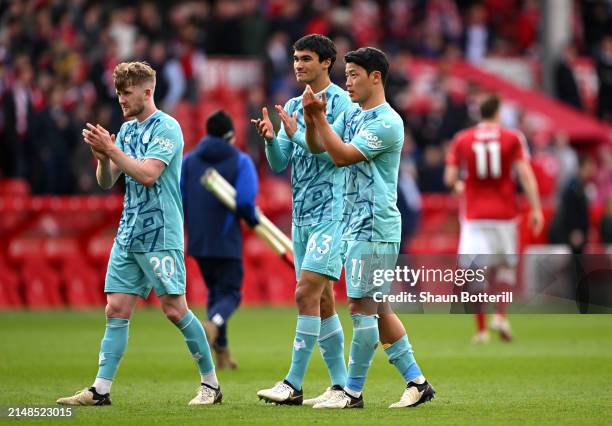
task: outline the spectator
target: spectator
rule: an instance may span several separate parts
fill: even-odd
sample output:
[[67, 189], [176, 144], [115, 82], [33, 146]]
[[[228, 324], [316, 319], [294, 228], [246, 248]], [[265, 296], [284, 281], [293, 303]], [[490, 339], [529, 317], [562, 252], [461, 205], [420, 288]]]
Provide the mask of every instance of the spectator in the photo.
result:
[[612, 124], [612, 36], [608, 35], [603, 38], [601, 42], [599, 51], [596, 57], [596, 66], [599, 83], [597, 114], [599, 118]]
[[486, 9], [480, 4], [475, 4], [468, 10], [468, 17], [464, 34], [464, 46], [465, 56], [468, 61], [477, 64], [481, 62], [486, 55], [491, 43], [491, 38], [487, 24]]
[[33, 69], [27, 56], [21, 55], [15, 61], [15, 79], [3, 95], [2, 115], [4, 122], [4, 129], [0, 144], [0, 167], [5, 177], [26, 177], [28, 171], [28, 152], [31, 141], [31, 130], [33, 123], [33, 90], [32, 83], [34, 76]]
[[608, 245], [612, 245], [612, 195], [606, 200], [604, 213], [601, 220], [600, 225], [600, 235], [602, 243]]
[[583, 109], [583, 105], [576, 78], [573, 71], [573, 62], [576, 57], [576, 50], [574, 44], [567, 44], [564, 48], [561, 56], [556, 64], [554, 77], [555, 91], [556, 97], [563, 102], [577, 109]]
[[418, 186], [416, 182], [417, 174], [416, 166], [410, 152], [414, 147], [409, 134], [406, 132], [405, 142], [402, 151], [403, 156], [401, 160], [398, 179], [397, 204], [399, 210], [402, 218], [402, 223], [400, 249], [400, 253], [407, 253], [409, 240], [416, 230], [420, 218], [422, 206], [422, 201]]
[[569, 181], [562, 193], [558, 207], [549, 229], [549, 239], [552, 244], [568, 244], [573, 254], [582, 254], [585, 246], [588, 240], [589, 222], [589, 202], [585, 189], [587, 184], [593, 177], [595, 170], [595, 165], [590, 157], [582, 156], [579, 161], [579, 167], [577, 175]]
[[552, 153], [558, 163], [557, 174], [556, 191], [559, 195], [567, 185], [573, 176], [575, 176], [578, 170], [578, 157], [575, 150], [571, 146], [569, 143], [569, 139], [565, 133], [557, 133], [554, 137], [553, 143], [551, 147]]
[[156, 84], [155, 97], [156, 104], [161, 105], [161, 109], [171, 115], [175, 106], [182, 98], [185, 92], [186, 84], [184, 73], [180, 63], [174, 58], [168, 57], [166, 45], [161, 41], [155, 41], [152, 45], [149, 53], [150, 59], [150, 64], [156, 71], [158, 76]]
[[[207, 308], [208, 320], [204, 325], [209, 342], [216, 355], [218, 368], [237, 368], [236, 364], [230, 355], [227, 337], [227, 322], [240, 303], [243, 274], [242, 251], [242, 232], [238, 218], [242, 218], [252, 227], [258, 224], [258, 219], [255, 209], [255, 199], [257, 192], [257, 177], [252, 160], [233, 146], [235, 140], [233, 123], [230, 117], [223, 111], [218, 111], [210, 116], [207, 121], [207, 136], [201, 140], [195, 149], [185, 157], [182, 167], [181, 188], [188, 240], [187, 254], [196, 258], [209, 292]], [[201, 185], [200, 178], [209, 167], [214, 167], [236, 190], [236, 213], [231, 211]]]

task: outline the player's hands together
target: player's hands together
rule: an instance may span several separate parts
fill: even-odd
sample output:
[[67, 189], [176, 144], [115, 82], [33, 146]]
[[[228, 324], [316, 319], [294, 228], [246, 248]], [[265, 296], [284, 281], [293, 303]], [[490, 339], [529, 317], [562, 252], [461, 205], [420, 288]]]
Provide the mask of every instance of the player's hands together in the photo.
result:
[[287, 135], [290, 139], [293, 137], [297, 130], [297, 113], [295, 113], [291, 116], [287, 113], [281, 105], [274, 105], [281, 119], [284, 128]]
[[327, 102], [325, 93], [322, 94], [320, 99], [316, 96], [309, 85], [307, 85], [302, 97], [302, 104], [306, 115], [313, 117], [318, 114], [322, 114], [325, 115]]
[[94, 154], [98, 159], [103, 160], [107, 158], [108, 152], [115, 144], [115, 135], [109, 132], [99, 124], [95, 126], [89, 123], [86, 123], [87, 128], [82, 130], [82, 134], [86, 143], [90, 145]]
[[541, 209], [532, 209], [529, 214], [529, 223], [533, 231], [534, 235], [539, 235], [543, 228], [544, 223], [544, 219], [543, 214]]
[[268, 111], [266, 107], [262, 107], [262, 119], [253, 119], [249, 120], [255, 125], [259, 135], [269, 141], [271, 141], [274, 137], [274, 131], [273, 126], [269, 117]]

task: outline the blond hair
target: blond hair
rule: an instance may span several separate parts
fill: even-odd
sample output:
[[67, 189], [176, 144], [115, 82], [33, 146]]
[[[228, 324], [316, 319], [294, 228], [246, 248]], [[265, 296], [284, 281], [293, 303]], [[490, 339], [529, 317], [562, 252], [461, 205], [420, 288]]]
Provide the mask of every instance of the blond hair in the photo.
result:
[[118, 91], [121, 91], [132, 85], [138, 85], [144, 83], [151, 83], [154, 89], [156, 80], [156, 72], [147, 62], [124, 62], [119, 64], [114, 68], [113, 75], [113, 79], [115, 87]]

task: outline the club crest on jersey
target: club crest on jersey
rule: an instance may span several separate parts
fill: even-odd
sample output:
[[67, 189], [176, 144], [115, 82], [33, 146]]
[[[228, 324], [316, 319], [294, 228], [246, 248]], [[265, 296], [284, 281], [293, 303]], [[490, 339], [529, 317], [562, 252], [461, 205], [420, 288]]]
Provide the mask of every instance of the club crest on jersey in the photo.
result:
[[151, 133], [150, 135], [150, 130], [147, 130], [144, 134], [142, 138], [142, 143], [144, 144], [148, 144], [150, 139]]
[[159, 144], [161, 149], [166, 152], [171, 153], [174, 147], [174, 145], [171, 140], [161, 137], [156, 137], [153, 142]]
[[366, 141], [367, 145], [371, 148], [375, 149], [380, 148], [381, 144], [382, 146], [382, 142], [378, 137], [378, 136], [369, 131], [365, 129], [359, 132], [359, 136], [363, 137]]

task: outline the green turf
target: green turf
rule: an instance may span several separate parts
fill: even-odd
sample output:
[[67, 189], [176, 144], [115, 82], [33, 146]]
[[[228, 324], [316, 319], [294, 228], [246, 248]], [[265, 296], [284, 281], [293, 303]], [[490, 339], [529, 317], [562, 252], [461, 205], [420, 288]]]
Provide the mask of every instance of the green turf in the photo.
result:
[[[476, 347], [469, 344], [474, 320], [466, 315], [421, 315], [403, 316], [420, 365], [438, 392], [434, 400], [415, 409], [391, 410], [385, 408], [401, 396], [404, 384], [380, 348], [377, 352], [364, 391], [365, 410], [317, 411], [307, 407], [286, 407], [266, 405], [256, 400], [255, 391], [283, 378], [288, 367], [295, 320], [294, 309], [240, 309], [232, 320], [230, 336], [233, 351], [240, 370], [219, 372], [224, 395], [223, 405], [210, 407], [186, 407], [187, 402], [195, 395], [199, 376], [180, 334], [157, 310], [137, 311], [131, 323], [129, 344], [113, 388], [113, 407], [78, 407], [74, 420], [62, 420], [67, 424], [221, 424], [244, 423], [285, 425], [298, 424], [475, 424], [525, 423], [544, 424], [612, 424], [612, 316], [533, 315], [512, 317], [517, 340], [509, 345], [495, 339], [487, 346]], [[0, 405], [44, 405], [91, 384], [97, 368], [97, 352], [104, 325], [102, 310], [94, 312], [0, 313]], [[315, 351], [304, 385], [306, 397], [317, 394], [329, 384], [320, 354]], [[346, 333], [348, 351], [351, 331], [347, 313], [343, 310], [341, 314]]]

